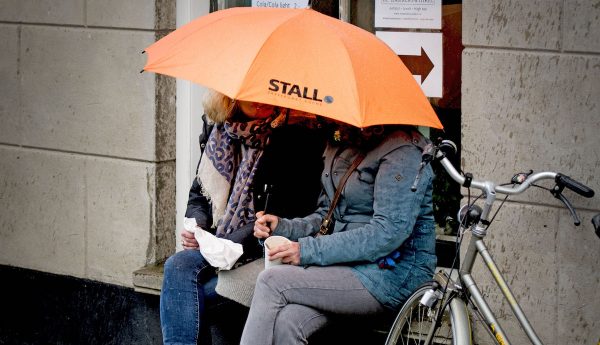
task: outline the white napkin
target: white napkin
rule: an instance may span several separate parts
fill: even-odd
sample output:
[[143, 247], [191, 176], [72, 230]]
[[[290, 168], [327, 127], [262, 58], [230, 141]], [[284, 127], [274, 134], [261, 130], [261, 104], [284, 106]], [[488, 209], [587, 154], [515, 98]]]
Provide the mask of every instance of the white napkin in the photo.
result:
[[199, 249], [201, 253], [211, 266], [223, 270], [230, 270], [237, 260], [243, 253], [243, 248], [241, 244], [233, 242], [227, 239], [219, 238], [204, 230], [198, 226], [195, 219], [186, 217], [184, 220], [184, 229], [193, 233], [199, 245]]

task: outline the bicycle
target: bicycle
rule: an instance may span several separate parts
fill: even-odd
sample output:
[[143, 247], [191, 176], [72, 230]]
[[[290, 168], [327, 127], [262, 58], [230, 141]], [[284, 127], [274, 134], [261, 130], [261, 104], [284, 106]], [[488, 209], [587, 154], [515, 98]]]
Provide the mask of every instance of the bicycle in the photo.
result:
[[[455, 263], [459, 256], [459, 250], [464, 232], [469, 230], [472, 234], [463, 258], [458, 268], [457, 281], [451, 278], [453, 267], [449, 273], [442, 271], [437, 273], [432, 281], [422, 286], [411, 294], [397, 315], [386, 340], [386, 345], [407, 344], [431, 345], [438, 344], [469, 345], [473, 343], [469, 307], [480, 320], [484, 320], [490, 335], [500, 345], [510, 344], [505, 331], [500, 325], [471, 275], [472, 270], [477, 254], [481, 257], [508, 302], [519, 323], [532, 343], [538, 345], [543, 344], [523, 312], [483, 241], [489, 226], [504, 202], [509, 195], [521, 194], [531, 186], [547, 189], [569, 209], [576, 225], [580, 225], [580, 220], [570, 201], [561, 193], [567, 188], [587, 198], [593, 197], [594, 191], [590, 188], [565, 175], [553, 172], [525, 173], [516, 174], [509, 184], [498, 185], [491, 181], [475, 180], [471, 174], [460, 175], [446, 156], [457, 152], [455, 144], [448, 140], [438, 140], [436, 144], [428, 147], [423, 154], [422, 167], [434, 160], [439, 161], [451, 178], [466, 188], [473, 188], [481, 190], [482, 194], [473, 201], [468, 201], [459, 212], [460, 229], [457, 238]], [[507, 195], [491, 217], [492, 207], [495, 203], [497, 194]], [[555, 180], [555, 186], [550, 189], [534, 184], [542, 180]], [[591, 220], [600, 238], [600, 213]], [[480, 197], [486, 199], [482, 209], [475, 203]], [[415, 187], [419, 176], [415, 180]]]

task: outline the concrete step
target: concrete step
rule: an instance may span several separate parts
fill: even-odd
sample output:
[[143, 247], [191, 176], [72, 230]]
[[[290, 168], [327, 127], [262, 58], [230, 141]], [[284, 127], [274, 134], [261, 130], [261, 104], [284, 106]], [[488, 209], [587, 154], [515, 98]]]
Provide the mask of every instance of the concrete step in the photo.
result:
[[133, 283], [135, 291], [156, 295], [159, 295], [161, 290], [162, 285], [164, 268], [164, 264], [163, 263], [159, 264], [148, 265], [144, 267], [133, 272]]

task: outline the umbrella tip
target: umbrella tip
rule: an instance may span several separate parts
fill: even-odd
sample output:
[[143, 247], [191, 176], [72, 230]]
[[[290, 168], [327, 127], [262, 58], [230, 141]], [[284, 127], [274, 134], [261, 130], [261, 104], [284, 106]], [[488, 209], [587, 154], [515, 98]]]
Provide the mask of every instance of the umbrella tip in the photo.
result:
[[142, 69], [139, 73], [141, 74], [142, 73], [146, 70]]
[[145, 54], [146, 52], [144, 49], [141, 53], [141, 54]]

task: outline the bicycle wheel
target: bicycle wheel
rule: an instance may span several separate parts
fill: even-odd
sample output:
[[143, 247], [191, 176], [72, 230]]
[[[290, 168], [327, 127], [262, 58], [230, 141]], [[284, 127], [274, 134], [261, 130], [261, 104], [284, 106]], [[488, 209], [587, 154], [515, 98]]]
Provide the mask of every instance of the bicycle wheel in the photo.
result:
[[[416, 290], [408, 299], [401, 309], [392, 326], [386, 341], [386, 345], [423, 345], [426, 339], [441, 305], [439, 300], [432, 309], [420, 304], [420, 300], [426, 292], [432, 288], [432, 283], [427, 283]], [[468, 325], [456, 325], [452, 322], [455, 318], [452, 312], [453, 306], [448, 306], [443, 312], [440, 325], [436, 330], [431, 342], [432, 345], [442, 345], [470, 344], [470, 336], [466, 339], [457, 339], [457, 334], [465, 334], [457, 331], [457, 327], [468, 328]], [[460, 316], [464, 320], [464, 314]], [[464, 307], [462, 312], [467, 311]], [[465, 304], [460, 301], [459, 304]]]

